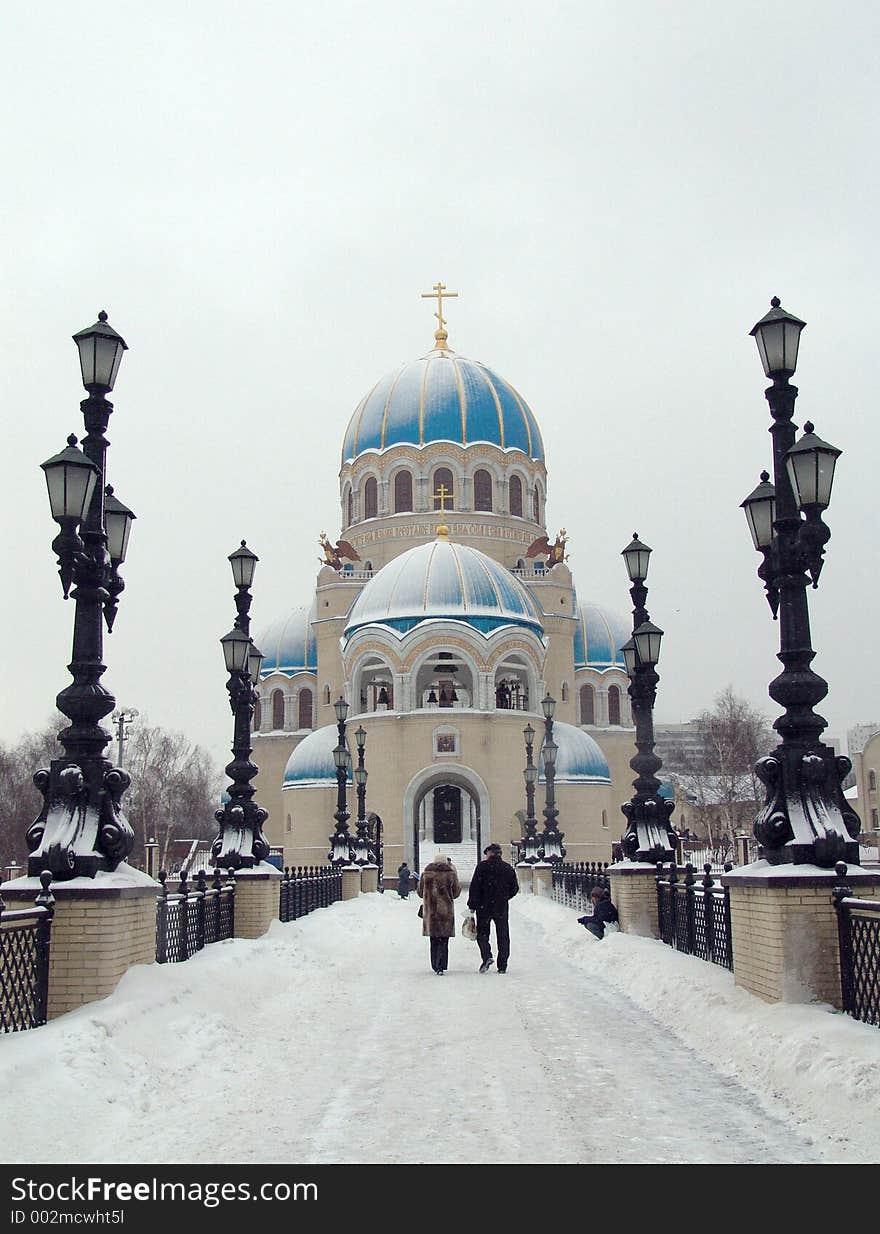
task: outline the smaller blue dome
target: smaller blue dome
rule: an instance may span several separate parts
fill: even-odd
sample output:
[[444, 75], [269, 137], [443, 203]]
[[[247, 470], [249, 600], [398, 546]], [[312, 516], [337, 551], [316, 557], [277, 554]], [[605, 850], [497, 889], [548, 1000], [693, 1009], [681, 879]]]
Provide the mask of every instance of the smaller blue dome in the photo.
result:
[[590, 668], [605, 670], [616, 667], [625, 670], [624, 661], [620, 649], [632, 636], [631, 622], [609, 609], [588, 600], [577, 607], [578, 617], [574, 641], [574, 669]]
[[[610, 785], [611, 781], [608, 764], [597, 742], [579, 727], [556, 721], [553, 725], [553, 739], [558, 748], [556, 759], [554, 780], [556, 784], [566, 783], [583, 784], [588, 783]], [[543, 758], [538, 756], [539, 781], [544, 782]]]
[[309, 608], [302, 606], [279, 618], [255, 634], [254, 640], [265, 656], [261, 672], [261, 679], [265, 679], [277, 672], [289, 676], [302, 672], [317, 673], [317, 646], [312, 624], [316, 616], [316, 600]]
[[[285, 767], [282, 789], [335, 786], [337, 778], [333, 752], [338, 740], [338, 728], [334, 725], [329, 725], [313, 731], [294, 749]], [[348, 784], [352, 783], [351, 770], [348, 771]]]

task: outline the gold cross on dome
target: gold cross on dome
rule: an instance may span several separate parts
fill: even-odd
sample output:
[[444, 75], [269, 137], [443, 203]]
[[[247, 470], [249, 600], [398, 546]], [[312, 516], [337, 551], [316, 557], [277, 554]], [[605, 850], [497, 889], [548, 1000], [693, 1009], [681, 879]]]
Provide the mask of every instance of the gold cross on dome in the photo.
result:
[[440, 500], [441, 504], [440, 508], [442, 513], [445, 513], [445, 500], [452, 497], [451, 492], [441, 483], [438, 489], [434, 494], [435, 499]]
[[459, 293], [448, 292], [444, 284], [438, 282], [430, 293], [421, 293], [421, 298], [432, 298], [438, 301], [438, 310], [434, 315], [439, 323], [439, 327], [435, 334], [435, 339], [440, 346], [444, 345], [449, 335], [445, 328], [447, 323], [443, 315], [443, 298], [456, 298]]

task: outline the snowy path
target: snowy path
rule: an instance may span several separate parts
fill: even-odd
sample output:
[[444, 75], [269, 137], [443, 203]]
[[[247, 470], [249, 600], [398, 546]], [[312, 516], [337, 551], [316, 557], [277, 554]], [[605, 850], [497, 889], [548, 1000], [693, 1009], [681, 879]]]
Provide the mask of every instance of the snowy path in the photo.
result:
[[[0, 1040], [0, 1083], [7, 1094], [29, 1094], [0, 1133], [0, 1156], [6, 1162], [356, 1162], [781, 1162], [841, 1159], [808, 1122], [766, 1102], [730, 1075], [723, 1076], [607, 979], [602, 965], [638, 960], [641, 947], [664, 979], [670, 965], [684, 962], [706, 1017], [723, 1014], [711, 984], [733, 991], [729, 976], [644, 941], [623, 937], [598, 945], [557, 905], [524, 897], [512, 903], [512, 954], [509, 974], [477, 974], [477, 946], [458, 937], [450, 945], [450, 971], [439, 979], [430, 970], [414, 897], [405, 902], [390, 893], [336, 906], [284, 927], [278, 922], [264, 939], [215, 945], [184, 965], [132, 969], [113, 997], [30, 1033]], [[875, 1045], [874, 1031], [848, 1021], [851, 1040]], [[840, 1019], [813, 1009], [798, 1009], [833, 1027]], [[766, 1015], [774, 1012], [737, 991], [731, 994]]]

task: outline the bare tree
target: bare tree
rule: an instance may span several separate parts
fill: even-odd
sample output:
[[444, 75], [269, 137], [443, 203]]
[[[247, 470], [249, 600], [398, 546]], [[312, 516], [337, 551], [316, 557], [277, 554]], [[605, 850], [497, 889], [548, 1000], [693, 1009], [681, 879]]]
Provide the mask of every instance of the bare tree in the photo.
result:
[[[135, 832], [135, 843], [130, 862], [143, 867], [145, 839], [155, 839], [159, 845], [159, 864], [167, 867], [186, 854], [184, 848], [174, 845], [174, 839], [212, 839], [217, 832], [214, 817], [222, 785], [221, 772], [207, 751], [181, 734], [150, 725], [144, 716], [129, 730], [125, 746], [125, 769], [132, 777], [131, 787], [123, 799], [123, 808]], [[48, 766], [51, 759], [65, 755], [55, 735], [69, 722], [60, 714], [39, 731], [25, 734], [13, 745], [0, 745], [0, 860], [25, 864], [28, 855], [24, 834], [42, 806], [42, 798], [31, 780], [35, 770]], [[108, 745], [108, 757], [113, 758], [116, 750]]]
[[730, 846], [737, 831], [751, 822], [763, 801], [763, 789], [754, 772], [755, 762], [775, 744], [767, 718], [728, 687], [716, 697], [713, 708], [700, 713], [696, 721], [703, 739], [701, 751], [680, 752], [681, 772], [677, 778], [693, 800], [697, 815], [706, 827], [710, 848], [723, 849], [725, 837]]

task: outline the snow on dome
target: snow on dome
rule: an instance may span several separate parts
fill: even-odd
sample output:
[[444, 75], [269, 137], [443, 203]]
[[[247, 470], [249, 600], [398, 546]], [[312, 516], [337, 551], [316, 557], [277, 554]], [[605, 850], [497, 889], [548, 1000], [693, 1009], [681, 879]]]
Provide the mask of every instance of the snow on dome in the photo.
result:
[[[554, 783], [590, 783], [611, 785], [610, 773], [607, 761], [596, 741], [580, 728], [563, 722], [555, 721], [553, 725], [553, 739], [558, 748], [556, 758]], [[544, 782], [543, 757], [537, 759], [539, 770], [539, 781]]]
[[316, 600], [309, 608], [301, 606], [278, 618], [253, 636], [255, 643], [263, 652], [265, 657], [261, 672], [261, 680], [277, 672], [289, 676], [302, 672], [317, 673], [317, 645], [311, 622], [316, 618]]
[[484, 365], [440, 347], [380, 379], [356, 408], [345, 433], [342, 455], [342, 465], [367, 451], [381, 451], [403, 443], [421, 447], [436, 441], [449, 441], [465, 446], [484, 441], [505, 449], [518, 449], [539, 462], [544, 460], [543, 442], [537, 423], [525, 400], [506, 381]]
[[[338, 730], [336, 725], [329, 725], [313, 731], [298, 744], [288, 759], [284, 774], [282, 790], [295, 788], [333, 786], [337, 785], [337, 776], [333, 753], [338, 741]], [[349, 768], [348, 783], [352, 783], [351, 772]]]
[[509, 570], [478, 549], [442, 538], [410, 549], [388, 563], [367, 583], [352, 607], [343, 636], [345, 640], [363, 626], [380, 624], [404, 634], [422, 622], [433, 619], [461, 621], [485, 634], [504, 626], [522, 626], [544, 636], [540, 611], [525, 587]]
[[574, 641], [574, 666], [576, 670], [584, 668], [607, 669], [614, 667], [625, 669], [624, 660], [620, 649], [632, 636], [631, 622], [613, 611], [589, 600], [577, 606], [578, 618]]

